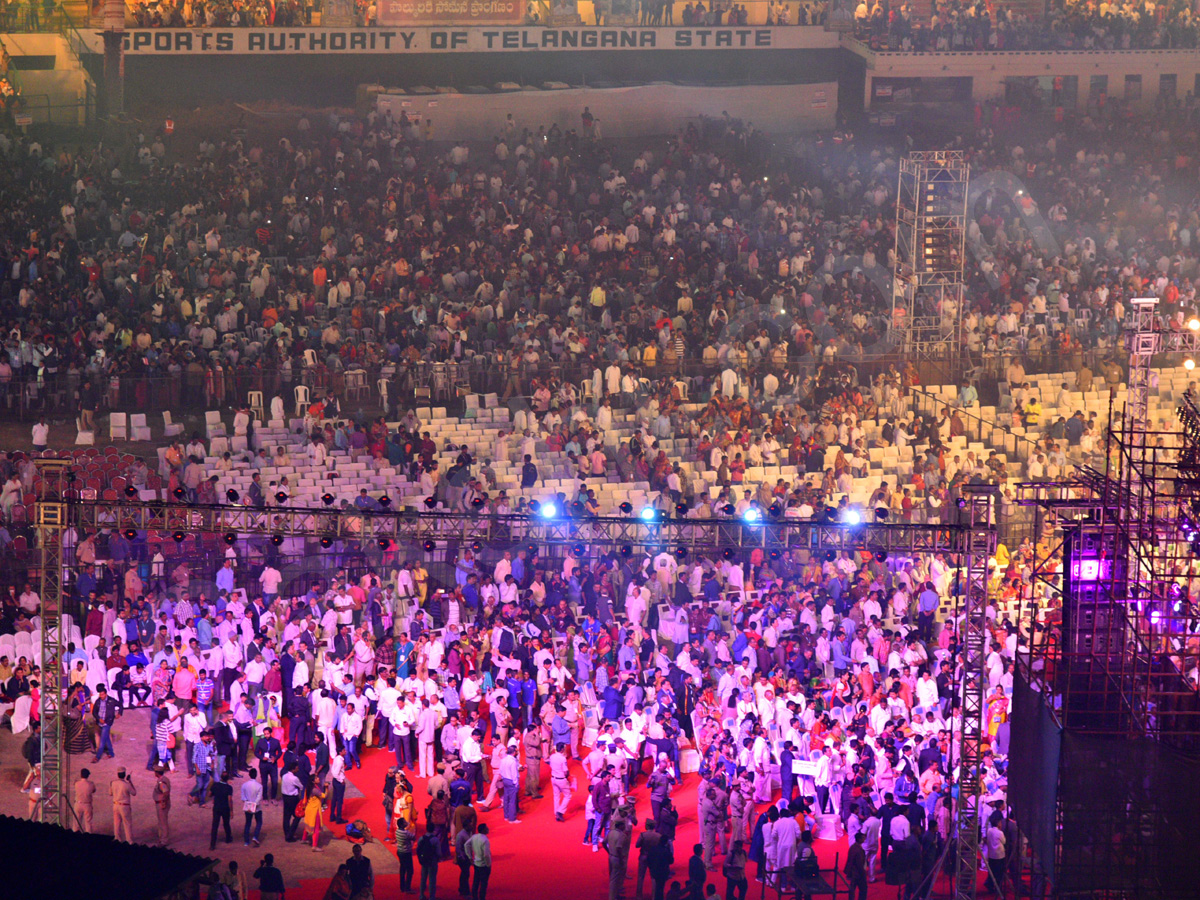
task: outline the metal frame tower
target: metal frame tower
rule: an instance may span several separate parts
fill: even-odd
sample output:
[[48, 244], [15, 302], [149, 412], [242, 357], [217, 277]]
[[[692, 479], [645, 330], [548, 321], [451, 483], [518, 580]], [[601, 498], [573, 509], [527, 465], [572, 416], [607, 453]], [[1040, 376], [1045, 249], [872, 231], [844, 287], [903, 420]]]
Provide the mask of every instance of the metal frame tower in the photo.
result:
[[[961, 313], [965, 287], [965, 244], [970, 168], [963, 151], [913, 151], [900, 161], [897, 200], [892, 329], [898, 329], [897, 338], [905, 349], [921, 359], [957, 360], [962, 346]], [[896, 323], [896, 308], [900, 293], [908, 310], [901, 323]], [[941, 309], [945, 303], [954, 303], [953, 317], [943, 315]]]

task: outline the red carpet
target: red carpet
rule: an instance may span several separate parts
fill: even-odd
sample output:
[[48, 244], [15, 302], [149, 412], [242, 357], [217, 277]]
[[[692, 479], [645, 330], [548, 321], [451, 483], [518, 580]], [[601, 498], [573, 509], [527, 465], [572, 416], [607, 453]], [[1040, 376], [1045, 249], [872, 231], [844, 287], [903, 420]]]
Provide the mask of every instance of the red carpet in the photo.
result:
[[[505, 823], [499, 805], [480, 816], [490, 829], [494, 862], [488, 895], [496, 900], [565, 898], [597, 900], [607, 897], [608, 871], [607, 855], [602, 849], [597, 854], [581, 844], [585, 825], [583, 791], [576, 792], [563, 824], [554, 821], [548, 773], [543, 771], [544, 798], [521, 801], [520, 824]], [[344, 801], [344, 817], [351, 821], [359, 817], [368, 823], [377, 841], [385, 836], [381, 789], [387, 767], [394, 762], [394, 755], [378, 749], [363, 753], [363, 768], [350, 771], [350, 780], [365, 796]], [[686, 881], [686, 860], [698, 838], [695, 800], [698, 775], [687, 775], [673, 795], [681, 815], [676, 842], [676, 862], [672, 880]], [[388, 871], [377, 866], [375, 898], [399, 898], [398, 864]], [[288, 900], [322, 900], [329, 879], [309, 881], [288, 890]], [[458, 868], [446, 861], [439, 869], [438, 890], [439, 897], [457, 898]], [[844, 859], [846, 840], [816, 842], [823, 869], [832, 865], [835, 853]], [[649, 798], [642, 779], [635, 791], [639, 821], [634, 840], [649, 812]], [[883, 885], [881, 873], [869, 893], [870, 900], [893, 900], [897, 889]], [[418, 809], [423, 809], [428, 800], [424, 781], [410, 774]], [[748, 898], [763, 897], [762, 886], [753, 880], [754, 862], [747, 868], [751, 878]], [[944, 876], [934, 885], [934, 894], [946, 894], [950, 884]], [[717, 871], [709, 874], [724, 898], [724, 880]], [[635, 889], [633, 877], [626, 880], [626, 897], [633, 898]], [[630, 855], [629, 873], [636, 874], [637, 850]], [[647, 876], [643, 895], [649, 898], [652, 887]], [[574, 763], [580, 783], [584, 781], [582, 770]], [[335, 833], [340, 839], [344, 828], [334, 825]]]

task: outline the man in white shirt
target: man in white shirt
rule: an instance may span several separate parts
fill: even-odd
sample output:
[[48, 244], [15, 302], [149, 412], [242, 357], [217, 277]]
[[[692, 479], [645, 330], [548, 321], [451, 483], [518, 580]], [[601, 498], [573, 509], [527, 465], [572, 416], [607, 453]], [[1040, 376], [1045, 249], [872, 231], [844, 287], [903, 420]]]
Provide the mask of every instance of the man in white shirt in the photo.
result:
[[223, 642], [221, 646], [222, 656], [222, 663], [221, 686], [224, 699], [228, 702], [230, 698], [230, 690], [233, 683], [237, 680], [239, 673], [238, 667], [242, 664], [243, 650], [232, 633]]
[[363, 715], [358, 711], [361, 707], [353, 702], [347, 702], [345, 710], [340, 719], [338, 729], [343, 739], [343, 744], [348, 759], [347, 764], [356, 766], [361, 769], [361, 761], [359, 751], [359, 743], [363, 728]]
[[329, 772], [332, 788], [332, 797], [329, 808], [330, 822], [342, 824], [346, 821], [342, 816], [346, 779], [345, 771], [347, 767], [348, 750], [343, 750], [343, 752], [332, 755]]
[[482, 800], [484, 793], [482, 762], [483, 755], [480, 743], [482, 735], [477, 728], [462, 736], [461, 731], [466, 731], [466, 725], [460, 731], [461, 758], [464, 765], [464, 778], [473, 786], [477, 798]]
[[514, 824], [521, 823], [518, 817], [518, 787], [519, 767], [516, 752], [510, 747], [505, 752], [500, 762], [499, 769], [500, 778], [503, 791], [503, 808], [505, 820]]
[[416, 736], [418, 748], [418, 777], [429, 778], [436, 774], [434, 747], [439, 721], [438, 713], [428, 697], [420, 699], [421, 708], [417, 715], [414, 731]]

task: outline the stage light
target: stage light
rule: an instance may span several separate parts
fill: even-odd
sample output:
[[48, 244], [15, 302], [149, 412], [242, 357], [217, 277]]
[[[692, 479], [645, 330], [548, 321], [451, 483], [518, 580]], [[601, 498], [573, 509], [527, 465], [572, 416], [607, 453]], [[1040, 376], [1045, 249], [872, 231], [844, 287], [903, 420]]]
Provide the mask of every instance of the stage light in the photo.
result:
[[726, 504], [722, 509], [723, 513], [728, 516], [733, 516], [736, 512], [736, 507], [732, 504]]
[[181, 531], [175, 531], [172, 535], [173, 540], [177, 543], [181, 543], [185, 540], [187, 536], [185, 532]]
[[426, 508], [431, 510], [435, 508], [437, 504], [437, 499], [433, 496], [427, 496], [424, 500], [424, 504]]
[[586, 549], [585, 544], [578, 542], [572, 545], [571, 550], [572, 554], [581, 558], [585, 555]]
[[847, 508], [844, 520], [846, 524], [853, 526], [859, 525], [861, 522], [861, 516], [857, 510]]
[[762, 513], [757, 507], [748, 507], [742, 514], [743, 522], [748, 525], [756, 525], [760, 523], [762, 518]]
[[772, 548], [769, 553], [770, 559], [774, 560], [778, 560], [781, 555], [781, 551], [777, 548]]
[[585, 511], [585, 504], [581, 501], [577, 500], [572, 502], [570, 509], [572, 515], [577, 516], [583, 515]]
[[322, 502], [327, 506], [331, 506], [335, 503], [336, 497], [331, 493], [327, 492], [322, 495]]
[[657, 520], [658, 516], [658, 510], [652, 507], [645, 507], [640, 511], [639, 516], [642, 521], [647, 522], [653, 522]]
[[476, 539], [471, 543], [471, 548], [474, 553], [479, 553], [483, 551], [484, 545], [481, 540]]
[[271, 541], [273, 545], [277, 547], [282, 545], [284, 542], [284, 535], [276, 533], [271, 536]]
[[1196, 365], [1194, 359], [1190, 358], [1186, 358], [1183, 364], [1185, 369], [1189, 371], [1193, 370]]
[[679, 545], [675, 550], [675, 555], [678, 560], [684, 560], [687, 556], [689, 552], [687, 546]]
[[380, 537], [377, 541], [378, 547], [382, 550], [387, 550], [391, 541], [385, 537]]
[[883, 563], [887, 561], [888, 555], [887, 551], [880, 549], [875, 552], [875, 558], [878, 562]]
[[236, 490], [231, 488], [226, 491], [226, 496], [229, 503], [237, 503], [240, 498], [240, 493]]
[[676, 516], [680, 518], [685, 518], [691, 510], [685, 502], [678, 502], [675, 507]]
[[426, 553], [432, 553], [436, 548], [436, 542], [431, 539], [426, 539], [423, 543], [423, 548]]
[[482, 508], [485, 503], [484, 498], [476, 496], [478, 497], [473, 498], [471, 502], [473, 508], [477, 510]]
[[[554, 501], [548, 501], [540, 505], [536, 512], [542, 518], [547, 519], [551, 519], [557, 516], [558, 512], [557, 505]], [[532, 509], [533, 502], [530, 504]]]
[[530, 543], [525, 548], [528, 556], [532, 559], [538, 555], [538, 548], [536, 544]]
[[722, 555], [725, 560], [730, 560], [734, 559], [735, 555], [735, 551], [731, 548], [727, 547], [722, 551]]
[[321, 547], [325, 549], [329, 549], [333, 544], [333, 539], [328, 536], [322, 536], [320, 539], [320, 543]]
[[388, 495], [384, 494], [378, 500], [380, 507], [386, 510], [390, 506], [392, 502], [391, 498]]
[[837, 552], [831, 549], [826, 551], [825, 556], [826, 561], [830, 562], [834, 562], [837, 558]]
[[1200, 319], [1193, 317], [1188, 320], [1187, 325], [1188, 329], [1194, 332], [1196, 331], [1200, 331]]
[[283, 491], [278, 491], [275, 495], [276, 502], [280, 505], [284, 505], [288, 499], [288, 494]]
[[176, 500], [183, 501], [186, 499], [186, 490], [182, 487], [176, 487], [173, 491], [173, 495]]
[[967, 505], [967, 500], [963, 497], [959, 497], [956, 502], [959, 509], [965, 509]]
[[236, 543], [237, 536], [234, 532], [228, 532], [223, 535], [223, 539], [226, 544], [231, 546]]
[[124, 531], [124, 537], [130, 541], [134, 541], [137, 537], [138, 531], [133, 528], [129, 528]]
[[773, 518], [779, 518], [784, 512], [782, 504], [776, 499], [768, 508], [769, 515]]
[[882, 522], [888, 519], [890, 512], [887, 507], [879, 506], [881, 507], [876, 507], [874, 513], [877, 520]]
[[837, 521], [838, 511], [836, 507], [826, 505], [824, 512], [824, 517], [827, 523], [833, 523]]
[[625, 501], [620, 504], [618, 508], [621, 513], [625, 515], [629, 515], [632, 513], [633, 509], [632, 503]]
[[631, 545], [626, 544], [621, 546], [620, 551], [620, 555], [625, 558], [631, 557], [633, 552]]
[[127, 498], [132, 499], [136, 498], [138, 493], [137, 489], [134, 485], [130, 484], [124, 488], [124, 493]]

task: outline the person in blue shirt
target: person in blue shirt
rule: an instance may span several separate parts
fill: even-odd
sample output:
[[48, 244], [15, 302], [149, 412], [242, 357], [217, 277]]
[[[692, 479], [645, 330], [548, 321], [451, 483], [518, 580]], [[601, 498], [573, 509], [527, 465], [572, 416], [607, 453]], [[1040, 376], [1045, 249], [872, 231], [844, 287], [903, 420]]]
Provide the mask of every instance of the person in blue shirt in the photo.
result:
[[840, 628], [830, 643], [831, 656], [831, 660], [835, 673], [840, 674], [848, 670], [849, 662], [845, 645], [845, 632]]
[[475, 610], [478, 608], [480, 598], [478, 586], [478, 578], [475, 573], [471, 573], [468, 577], [466, 584], [462, 588], [463, 599], [468, 609]]
[[556, 712], [551, 724], [551, 745], [557, 745], [562, 744], [566, 746], [570, 746], [570, 725], [564, 717], [565, 711], [565, 705], [560, 703], [555, 706]]
[[212, 624], [208, 616], [198, 618], [196, 622], [196, 629], [197, 639], [201, 650], [206, 651], [212, 649], [213, 643], [213, 635]]
[[604, 719], [612, 721], [618, 719], [622, 710], [622, 697], [620, 692], [614, 685], [610, 683], [603, 690], [601, 701], [603, 708], [603, 715]]
[[602, 631], [600, 624], [596, 621], [595, 617], [589, 613], [585, 616], [585, 620], [582, 626], [581, 632], [584, 639], [589, 646], [594, 646], [598, 638]]
[[536, 682], [530, 675], [526, 674], [521, 683], [521, 698], [526, 718], [523, 721], [528, 724], [534, 721], [534, 707], [537, 695], [537, 689]]
[[515, 582], [518, 586], [522, 586], [526, 574], [525, 551], [522, 549], [512, 561], [511, 566], [511, 573]]
[[638, 655], [631, 636], [625, 640], [624, 644], [618, 652], [618, 670], [623, 672], [627, 671], [631, 672], [637, 670], [638, 659]]
[[150, 662], [148, 658], [139, 645], [134, 642], [130, 652], [126, 654], [126, 662], [127, 666], [132, 667], [139, 665], [148, 666]]
[[934, 619], [936, 611], [940, 602], [940, 598], [931, 582], [926, 582], [922, 591], [918, 597], [918, 606], [917, 629], [918, 635], [923, 642], [927, 643], [932, 639]]

